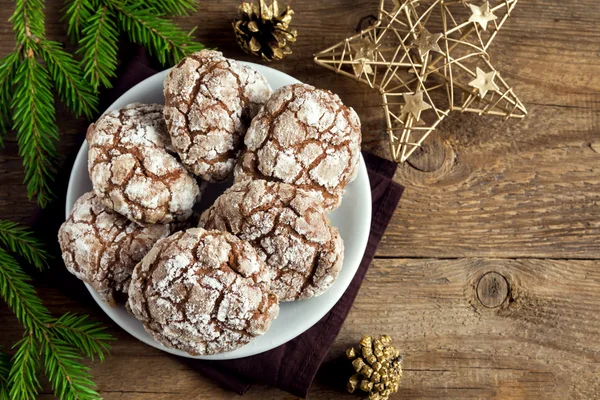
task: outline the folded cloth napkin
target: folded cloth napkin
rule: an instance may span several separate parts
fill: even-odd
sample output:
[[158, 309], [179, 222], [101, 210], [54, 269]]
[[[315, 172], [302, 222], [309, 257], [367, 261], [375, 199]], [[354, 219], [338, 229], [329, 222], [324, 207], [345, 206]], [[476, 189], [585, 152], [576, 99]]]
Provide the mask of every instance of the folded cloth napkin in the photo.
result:
[[[366, 250], [358, 270], [346, 292], [334, 307], [314, 326], [296, 338], [276, 348], [264, 353], [241, 359], [222, 361], [211, 361], [182, 359], [201, 373], [229, 390], [242, 394], [254, 383], [259, 383], [273, 386], [305, 398], [322, 362], [340, 330], [350, 310], [381, 239], [402, 195], [403, 187], [392, 180], [397, 164], [368, 153], [362, 152], [368, 171], [372, 196], [372, 216], [371, 229]], [[151, 65], [145, 50], [141, 49], [131, 52], [132, 58], [123, 64], [118, 79], [113, 88], [102, 95], [101, 104], [105, 108], [128, 89], [157, 71]], [[35, 225], [48, 233], [48, 237], [56, 237], [57, 226], [63, 221], [62, 208], [65, 202], [55, 201], [53, 205], [60, 204], [55, 211], [46, 210], [40, 215], [34, 216]], [[57, 183], [61, 190], [57, 193], [66, 193], [66, 185], [73, 160], [67, 160]], [[49, 223], [46, 217], [51, 215], [53, 223]]]

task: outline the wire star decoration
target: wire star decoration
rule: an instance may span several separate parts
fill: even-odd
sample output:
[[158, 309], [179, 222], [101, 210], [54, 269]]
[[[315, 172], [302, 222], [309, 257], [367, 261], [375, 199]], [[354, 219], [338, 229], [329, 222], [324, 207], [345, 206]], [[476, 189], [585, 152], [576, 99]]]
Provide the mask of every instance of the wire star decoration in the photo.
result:
[[377, 21], [370, 27], [315, 55], [315, 62], [324, 67], [362, 82], [379, 91], [382, 97], [392, 157], [397, 162], [404, 162], [451, 111], [467, 112], [511, 118], [523, 118], [527, 113], [526, 109], [492, 64], [487, 50], [519, 0], [381, 0]]

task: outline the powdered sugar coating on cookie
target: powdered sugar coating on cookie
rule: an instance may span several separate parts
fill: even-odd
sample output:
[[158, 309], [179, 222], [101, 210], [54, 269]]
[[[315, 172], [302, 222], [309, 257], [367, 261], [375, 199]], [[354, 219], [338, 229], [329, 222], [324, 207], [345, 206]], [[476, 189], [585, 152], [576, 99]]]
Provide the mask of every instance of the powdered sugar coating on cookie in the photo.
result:
[[104, 206], [93, 192], [88, 192], [78, 199], [73, 208], [68, 219], [61, 225], [58, 236], [64, 262], [68, 270], [79, 279], [85, 281], [95, 289], [103, 300], [111, 304], [115, 304], [115, 296], [119, 293], [127, 293], [132, 272], [135, 266], [146, 254], [156, 241], [171, 234], [172, 226], [160, 224], [143, 227], [129, 220]]
[[277, 297], [269, 291], [270, 279], [267, 268], [249, 244], [228, 233], [195, 228], [180, 232], [158, 242], [136, 267], [133, 273], [129, 294], [128, 306], [135, 317], [142, 322], [147, 332], [165, 346], [185, 351], [193, 355], [214, 354], [233, 350], [246, 344], [255, 337], [264, 334], [278, 314], [279, 309]]
[[329, 225], [324, 211], [314, 198], [302, 190], [291, 185], [261, 180], [240, 182], [231, 187], [215, 201], [214, 205], [204, 212], [200, 219], [200, 225], [206, 229], [217, 229], [230, 232], [242, 239], [250, 242], [274, 273], [271, 289], [282, 302], [308, 298], [322, 294], [334, 283], [342, 267], [344, 246], [337, 229]]
[[293, 84], [276, 90], [260, 112], [253, 120], [247, 132], [244, 140], [246, 148], [240, 157], [235, 170], [236, 182], [248, 179], [265, 179], [297, 185], [316, 194], [326, 209], [333, 209], [339, 206], [345, 187], [356, 175], [359, 158], [361, 138], [359, 118], [352, 108], [344, 106], [338, 96], [326, 90], [321, 90], [305, 84]]
[[207, 181], [221, 181], [228, 177], [233, 170], [235, 162], [243, 143], [243, 137], [252, 119], [270, 96], [272, 91], [267, 81], [260, 73], [233, 60], [225, 58], [219, 51], [203, 50], [185, 58], [169, 72], [164, 82], [165, 107], [164, 114], [173, 145], [179, 154], [183, 163], [191, 172]]
[[168, 223], [174, 221], [183, 221], [191, 216], [192, 208], [199, 197], [200, 192], [197, 182], [179, 162], [170, 149], [170, 141], [163, 117], [163, 106], [156, 104], [145, 104], [135, 103], [103, 115], [95, 124], [90, 125], [86, 136], [89, 147], [88, 166], [90, 176], [94, 189], [103, 203], [131, 220], [141, 224]]

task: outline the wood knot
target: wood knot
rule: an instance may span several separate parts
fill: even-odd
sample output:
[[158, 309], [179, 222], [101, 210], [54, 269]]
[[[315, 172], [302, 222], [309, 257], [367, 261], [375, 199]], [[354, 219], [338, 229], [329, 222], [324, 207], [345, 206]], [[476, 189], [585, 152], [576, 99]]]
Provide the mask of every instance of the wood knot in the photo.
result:
[[377, 16], [371, 14], [361, 18], [356, 27], [356, 32], [361, 32], [372, 27], [378, 21]]
[[502, 275], [496, 272], [488, 272], [482, 276], [477, 283], [476, 291], [478, 299], [482, 305], [488, 308], [496, 308], [503, 304], [508, 298], [510, 294], [510, 287], [506, 278]]
[[451, 168], [455, 155], [449, 143], [443, 139], [438, 135], [430, 135], [414, 153], [408, 158], [407, 163], [418, 171], [429, 173], [432, 172], [436, 172], [440, 173], [445, 170]]

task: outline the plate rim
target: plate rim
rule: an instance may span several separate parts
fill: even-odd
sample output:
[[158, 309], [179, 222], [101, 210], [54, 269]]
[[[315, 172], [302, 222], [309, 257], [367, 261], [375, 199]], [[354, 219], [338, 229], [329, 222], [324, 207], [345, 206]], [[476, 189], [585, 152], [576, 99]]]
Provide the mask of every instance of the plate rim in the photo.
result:
[[[128, 321], [119, 316], [114, 314], [114, 308], [102, 300], [98, 295], [95, 289], [85, 282], [86, 287], [98, 305], [107, 316], [123, 330], [138, 340], [157, 349], [178, 356], [194, 359], [219, 360], [236, 359], [256, 355], [271, 350], [292, 340], [305, 332], [316, 324], [337, 304], [348, 288], [360, 266], [361, 261], [366, 249], [370, 232], [372, 213], [372, 204], [371, 191], [368, 189], [366, 205], [368, 209], [362, 210], [368, 221], [364, 223], [369, 228], [367, 233], [362, 235], [357, 241], [361, 256], [347, 284], [335, 301], [329, 306], [322, 307], [321, 311], [313, 313], [318, 317], [311, 318], [310, 322], [304, 324], [301, 329], [286, 337], [283, 341], [279, 341], [267, 348], [255, 351], [250, 350], [248, 354], [236, 356], [237, 351], [252, 345], [252, 342], [233, 351], [212, 355], [193, 356], [183, 351], [166, 347], [149, 335], [140, 336], [127, 326]], [[81, 160], [88, 151], [87, 140], [83, 140], [70, 172], [65, 201], [65, 219], [69, 216], [72, 206], [77, 199], [73, 198], [77, 190], [75, 181], [77, 173], [76, 166], [87, 165], [86, 160]], [[159, 72], [143, 80], [132, 87], [120, 96], [104, 111], [102, 115], [116, 108], [115, 105], [124, 97], [140, 90], [144, 87], [156, 85], [155, 80], [163, 81], [170, 68]], [[238, 61], [259, 71], [264, 69], [276, 75], [283, 75], [286, 79], [290, 79], [300, 82], [296, 78], [270, 67], [250, 62]], [[369, 186], [369, 179], [365, 162], [361, 152], [359, 159], [358, 173], [364, 176]]]

